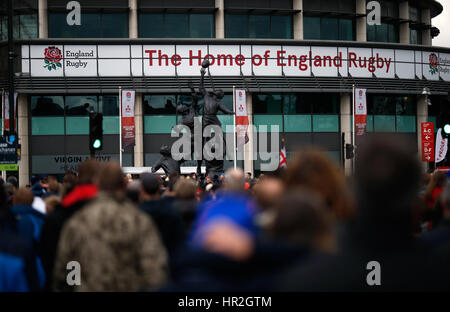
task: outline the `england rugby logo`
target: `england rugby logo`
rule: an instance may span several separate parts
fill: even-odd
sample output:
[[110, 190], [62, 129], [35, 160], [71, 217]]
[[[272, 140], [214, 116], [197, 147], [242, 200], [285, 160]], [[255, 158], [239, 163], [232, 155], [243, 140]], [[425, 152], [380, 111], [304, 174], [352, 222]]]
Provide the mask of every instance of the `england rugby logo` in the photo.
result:
[[43, 67], [48, 69], [49, 71], [54, 70], [55, 70], [62, 67], [61, 61], [62, 59], [62, 54], [60, 49], [54, 46], [50, 46], [52, 47], [45, 48], [44, 56], [45, 58], [44, 60], [45, 64]]
[[439, 63], [437, 55], [435, 53], [431, 53], [429, 57], [429, 62], [430, 70], [429, 70], [432, 75], [438, 73], [439, 68], [438, 70]]

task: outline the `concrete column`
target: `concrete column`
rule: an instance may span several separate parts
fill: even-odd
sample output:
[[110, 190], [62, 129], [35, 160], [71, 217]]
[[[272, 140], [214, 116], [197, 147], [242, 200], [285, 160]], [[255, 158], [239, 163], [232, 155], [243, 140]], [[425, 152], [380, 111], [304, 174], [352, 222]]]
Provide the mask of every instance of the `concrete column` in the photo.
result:
[[293, 38], [298, 40], [302, 40], [304, 39], [303, 20], [303, 0], [293, 0], [293, 9], [296, 10], [301, 10], [301, 12], [297, 13], [293, 16]]
[[[399, 35], [400, 43], [405, 44], [409, 44], [410, 42], [410, 34], [409, 23], [404, 22], [400, 24], [399, 31]], [[404, 1], [399, 3], [399, 18], [408, 20], [409, 18], [409, 6], [408, 1]]]
[[143, 138], [144, 134], [143, 123], [143, 95], [137, 93], [135, 100], [135, 126], [136, 140], [136, 144], [134, 148], [134, 167], [144, 167], [144, 159]]
[[132, 38], [138, 38], [138, 4], [137, 0], [129, 0], [129, 10], [130, 8], [129, 15], [129, 37]]
[[[344, 134], [345, 136], [345, 144], [352, 144], [352, 123], [351, 125], [352, 119], [351, 109], [352, 103], [352, 93], [346, 94], [341, 94], [340, 103], [340, 115], [341, 135]], [[352, 160], [345, 159], [344, 165], [345, 175], [352, 175]]]
[[[422, 160], [422, 147], [421, 140], [422, 142], [421, 131], [421, 123], [423, 122], [427, 122], [428, 120], [428, 110], [427, 97], [426, 95], [422, 95], [418, 97], [417, 106], [417, 123], [416, 127], [417, 131], [418, 153], [418, 157]], [[428, 167], [428, 163], [426, 162], [421, 162], [424, 172], [427, 171]]]
[[215, 14], [215, 34], [216, 38], [220, 38], [221, 39], [225, 38], [225, 28], [224, 7], [224, 0], [215, 0], [215, 7], [218, 9]]
[[[432, 45], [431, 30], [429, 29], [427, 29], [422, 31], [422, 45], [427, 45], [431, 46]], [[422, 17], [422, 22], [426, 24], [427, 25], [431, 25], [431, 14], [430, 9], [423, 9], [421, 13]]]
[[253, 155], [254, 150], [253, 141], [254, 134], [253, 131], [253, 113], [252, 96], [251, 94], [247, 92], [246, 95], [247, 108], [247, 112], [249, 120], [248, 135], [249, 141], [248, 143], [244, 145], [244, 172], [251, 172], [252, 176], [253, 178], [254, 176], [254, 161], [255, 159]]
[[[367, 40], [367, 21], [366, 16], [361, 16], [363, 17], [357, 17], [356, 20], [356, 40], [362, 42], [366, 42]], [[364, 0], [356, 0], [356, 13], [359, 14], [366, 14], [366, 1]]]
[[29, 165], [30, 161], [29, 148], [29, 136], [28, 109], [28, 97], [24, 94], [19, 94], [17, 99], [18, 113], [18, 134], [19, 142], [21, 145], [21, 159], [19, 162], [19, 186], [25, 186], [29, 183], [30, 179], [30, 174]]
[[38, 31], [39, 35], [39, 38], [48, 38], [48, 17], [47, 0], [38, 0], [38, 23], [39, 27]]

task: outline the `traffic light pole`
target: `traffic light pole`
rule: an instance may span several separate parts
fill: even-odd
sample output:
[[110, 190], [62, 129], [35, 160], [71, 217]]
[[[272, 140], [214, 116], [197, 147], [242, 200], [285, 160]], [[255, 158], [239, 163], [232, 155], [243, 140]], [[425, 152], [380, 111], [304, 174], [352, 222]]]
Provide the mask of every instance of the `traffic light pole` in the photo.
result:
[[8, 0], [8, 61], [9, 83], [9, 135], [15, 135], [15, 125], [16, 119], [15, 121], [14, 92], [14, 54], [13, 31], [13, 0]]

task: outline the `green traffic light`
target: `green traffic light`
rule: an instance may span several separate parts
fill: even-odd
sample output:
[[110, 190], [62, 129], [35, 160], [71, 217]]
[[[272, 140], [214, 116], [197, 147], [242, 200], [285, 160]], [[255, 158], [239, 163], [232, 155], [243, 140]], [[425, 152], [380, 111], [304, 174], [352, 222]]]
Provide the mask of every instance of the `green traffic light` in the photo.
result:
[[446, 124], [444, 127], [444, 131], [446, 134], [450, 134], [450, 124]]
[[99, 139], [96, 139], [93, 144], [93, 148], [96, 149], [100, 148], [102, 143], [101, 142]]

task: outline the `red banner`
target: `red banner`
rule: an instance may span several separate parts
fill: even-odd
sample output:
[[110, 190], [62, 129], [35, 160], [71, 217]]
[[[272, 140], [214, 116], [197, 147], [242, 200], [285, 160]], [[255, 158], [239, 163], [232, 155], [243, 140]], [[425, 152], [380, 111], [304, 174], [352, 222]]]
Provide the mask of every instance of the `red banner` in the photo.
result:
[[121, 109], [122, 111], [121, 116], [122, 148], [124, 148], [135, 145], [135, 124], [134, 113], [135, 95], [135, 91], [123, 90], [121, 98], [122, 98]]
[[[4, 92], [3, 95], [3, 100], [2, 105], [3, 103], [3, 107], [4, 121], [3, 119], [4, 125], [4, 131], [9, 133], [10, 129], [10, 109], [9, 96], [9, 92]], [[17, 130], [17, 121], [16, 123], [17, 117], [17, 100], [18, 94], [14, 92], [14, 118], [15, 118], [14, 127], [15, 133]]]
[[361, 136], [365, 134], [366, 133], [367, 123], [367, 108], [366, 93], [366, 89], [355, 89], [354, 99], [355, 99], [354, 103], [355, 117], [355, 132], [356, 136]]
[[422, 144], [422, 161], [427, 162], [434, 162], [435, 160], [434, 138], [434, 123], [432, 122], [423, 122], [422, 124], [421, 122]]

